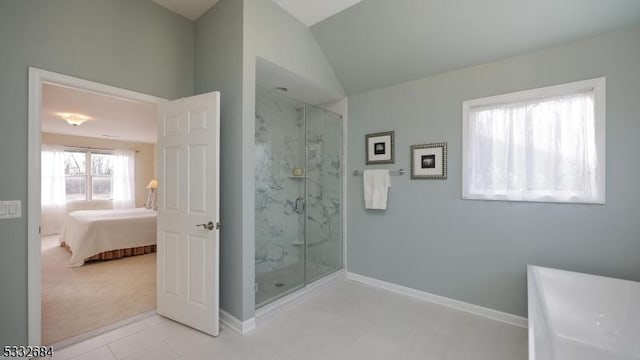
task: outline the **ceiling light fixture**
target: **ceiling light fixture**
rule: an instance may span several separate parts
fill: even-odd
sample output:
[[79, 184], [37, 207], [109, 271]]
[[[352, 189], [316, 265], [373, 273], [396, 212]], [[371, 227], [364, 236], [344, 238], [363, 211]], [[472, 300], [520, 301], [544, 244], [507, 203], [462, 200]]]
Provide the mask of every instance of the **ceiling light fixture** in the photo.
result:
[[67, 113], [62, 113], [58, 115], [70, 125], [75, 127], [78, 126], [91, 119], [90, 117], [83, 115], [79, 114]]

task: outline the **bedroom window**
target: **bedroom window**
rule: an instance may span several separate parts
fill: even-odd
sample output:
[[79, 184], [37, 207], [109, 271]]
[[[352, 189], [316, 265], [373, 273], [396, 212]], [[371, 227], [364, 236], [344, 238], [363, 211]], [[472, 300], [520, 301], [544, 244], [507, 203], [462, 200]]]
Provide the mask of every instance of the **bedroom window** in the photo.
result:
[[108, 200], [112, 199], [112, 193], [113, 155], [105, 153], [97, 153], [89, 151], [65, 151], [65, 175], [66, 195], [67, 201], [77, 201]]
[[463, 102], [463, 199], [581, 203], [605, 203], [605, 78], [588, 80]]
[[112, 199], [112, 195], [113, 155], [109, 154], [94, 154], [90, 154], [91, 160], [91, 197], [95, 200], [107, 200]]

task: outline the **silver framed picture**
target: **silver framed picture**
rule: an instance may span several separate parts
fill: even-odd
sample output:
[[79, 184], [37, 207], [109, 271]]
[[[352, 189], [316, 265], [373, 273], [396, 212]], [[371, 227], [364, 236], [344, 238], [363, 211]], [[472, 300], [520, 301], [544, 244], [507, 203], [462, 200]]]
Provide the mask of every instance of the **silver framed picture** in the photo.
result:
[[394, 131], [388, 131], [386, 132], [374, 133], [365, 135], [366, 151], [366, 165], [377, 164], [387, 164], [395, 162], [394, 153]]
[[424, 144], [418, 145], [413, 145], [410, 147], [411, 159], [411, 179], [437, 179], [442, 180], [447, 179], [447, 142], [441, 142], [439, 143]]

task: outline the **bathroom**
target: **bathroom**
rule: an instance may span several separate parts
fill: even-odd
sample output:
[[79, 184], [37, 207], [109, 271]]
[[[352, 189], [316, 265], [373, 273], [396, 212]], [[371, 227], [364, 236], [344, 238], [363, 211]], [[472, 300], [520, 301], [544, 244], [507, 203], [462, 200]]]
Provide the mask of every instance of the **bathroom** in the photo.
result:
[[[35, 199], [27, 189], [32, 160], [26, 150], [31, 138], [28, 67], [38, 68], [172, 100], [220, 91], [219, 312], [225, 336], [209, 340], [204, 358], [219, 357], [217, 343], [238, 344], [240, 357], [255, 358], [250, 351], [275, 352], [258, 358], [413, 358], [406, 353], [413, 348], [415, 358], [455, 358], [526, 359], [528, 326], [547, 327], [530, 314], [527, 265], [533, 265], [639, 282], [640, 224], [638, 217], [640, 167], [634, 166], [640, 149], [637, 103], [640, 93], [640, 3], [636, 0], [541, 2], [444, 2], [421, 0], [368, 0], [330, 11], [333, 1], [219, 0], [191, 20], [151, 1], [101, 0], [58, 6], [68, 1], [30, 1], [1, 2], [4, 30], [0, 42], [8, 51], [2, 74], [5, 93], [0, 99], [4, 118], [1, 144], [5, 147], [3, 192], [7, 201]], [[503, 193], [490, 200], [467, 195], [469, 158], [465, 102], [606, 77], [606, 102], [596, 107], [607, 116], [595, 129], [601, 141], [597, 171], [581, 171], [578, 177], [597, 174], [598, 195], [590, 202], [508, 198]], [[35, 207], [24, 205], [22, 219], [2, 219], [1, 282], [9, 291], [3, 292], [0, 337], [4, 344], [36, 344], [38, 312], [34, 311], [33, 273], [28, 266], [39, 227], [32, 214]], [[448, 173], [435, 178], [412, 176], [413, 152], [446, 142]], [[363, 197], [364, 179], [360, 174], [367, 170], [390, 170], [386, 210], [367, 209]], [[367, 135], [393, 133], [379, 150], [394, 149], [393, 162], [368, 164]], [[581, 319], [608, 331], [612, 323], [597, 303]], [[162, 350], [169, 357], [168, 345], [130, 341], [133, 352]], [[536, 165], [557, 169], [589, 169], [576, 166], [557, 166], [546, 158]], [[426, 153], [420, 163], [427, 170], [440, 155]], [[541, 275], [540, 286], [556, 286]], [[539, 306], [541, 315], [559, 308]], [[565, 176], [551, 176], [563, 187]], [[569, 288], [558, 282], [561, 296]]]

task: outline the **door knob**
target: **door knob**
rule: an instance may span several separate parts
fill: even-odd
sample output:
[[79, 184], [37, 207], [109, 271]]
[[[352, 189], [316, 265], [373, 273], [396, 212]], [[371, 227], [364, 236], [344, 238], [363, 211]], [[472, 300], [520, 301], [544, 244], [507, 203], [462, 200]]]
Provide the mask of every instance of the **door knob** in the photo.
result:
[[206, 229], [211, 231], [212, 230], [216, 227], [213, 222], [212, 223], [211, 221], [206, 224], [197, 224], [196, 227], [202, 227]]

